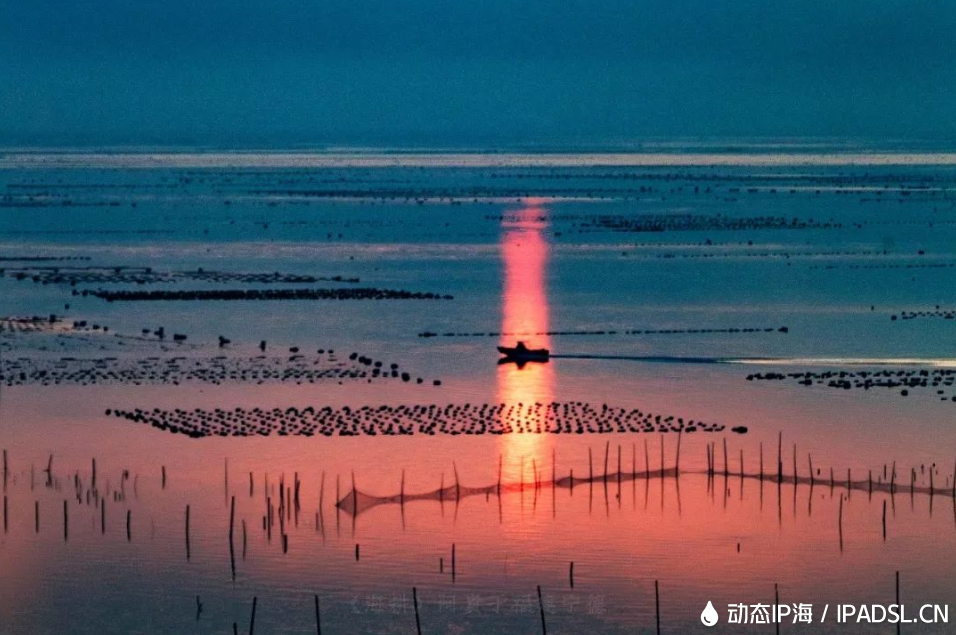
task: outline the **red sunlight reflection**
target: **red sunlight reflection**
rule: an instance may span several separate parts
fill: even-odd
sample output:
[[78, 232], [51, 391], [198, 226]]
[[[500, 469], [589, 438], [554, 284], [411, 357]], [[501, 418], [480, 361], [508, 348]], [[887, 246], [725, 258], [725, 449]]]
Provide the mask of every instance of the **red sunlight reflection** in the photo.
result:
[[[502, 224], [501, 251], [504, 267], [504, 281], [502, 303], [502, 344], [512, 346], [518, 341], [523, 341], [531, 348], [550, 347], [549, 336], [540, 334], [549, 331], [549, 311], [546, 282], [549, 247], [545, 234], [548, 224], [540, 201], [528, 200], [524, 208], [509, 214]], [[501, 436], [502, 477], [510, 482], [523, 481], [533, 488], [536, 467], [539, 479], [551, 479], [551, 438], [546, 434], [515, 433]], [[553, 400], [554, 370], [550, 363], [530, 363], [521, 368], [512, 363], [498, 366], [498, 394], [501, 402], [508, 405], [547, 403]], [[512, 425], [535, 423], [513, 419]]]

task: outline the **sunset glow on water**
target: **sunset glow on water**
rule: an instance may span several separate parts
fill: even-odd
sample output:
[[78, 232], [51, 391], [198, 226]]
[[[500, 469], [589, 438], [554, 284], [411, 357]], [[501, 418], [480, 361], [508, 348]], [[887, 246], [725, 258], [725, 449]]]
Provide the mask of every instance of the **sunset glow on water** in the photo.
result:
[[[549, 632], [655, 632], [708, 632], [699, 615], [709, 600], [725, 624], [730, 604], [780, 601], [790, 603], [891, 603], [899, 570], [903, 597], [936, 604], [951, 603], [954, 563], [948, 554], [955, 530], [952, 445], [953, 374], [944, 349], [952, 324], [946, 293], [955, 270], [949, 222], [951, 171], [895, 165], [887, 174], [782, 172], [753, 191], [749, 169], [717, 176], [706, 170], [608, 173], [585, 166], [533, 172], [378, 169], [328, 173], [147, 170], [10, 170], [2, 178], [16, 197], [0, 224], [3, 249], [0, 415], [7, 458], [7, 525], [0, 539], [0, 633], [101, 632], [247, 632], [256, 597], [256, 632], [315, 632], [315, 596], [328, 631], [415, 632], [413, 587], [424, 632], [538, 633], [544, 606]], [[550, 360], [499, 364], [497, 346], [549, 349]], [[892, 193], [900, 170], [910, 183], [934, 182], [934, 193], [903, 187], [889, 207], [854, 184]], [[804, 632], [867, 633], [868, 625], [833, 623]], [[311, 299], [278, 299], [299, 289], [335, 291]], [[912, 624], [907, 632], [946, 632], [943, 624]], [[315, 181], [343, 183], [318, 195]], [[766, 625], [738, 625], [740, 632], [764, 632]], [[814, 185], [842, 181], [837, 194]]]

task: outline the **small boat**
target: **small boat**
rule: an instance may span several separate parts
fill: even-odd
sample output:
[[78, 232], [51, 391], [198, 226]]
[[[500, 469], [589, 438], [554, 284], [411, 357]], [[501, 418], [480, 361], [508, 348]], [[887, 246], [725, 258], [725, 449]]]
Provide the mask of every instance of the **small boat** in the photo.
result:
[[514, 347], [498, 346], [497, 349], [504, 357], [499, 361], [503, 363], [514, 362], [521, 366], [528, 362], [547, 362], [550, 357], [550, 351], [544, 348], [538, 349], [529, 349], [523, 342], [519, 341]]

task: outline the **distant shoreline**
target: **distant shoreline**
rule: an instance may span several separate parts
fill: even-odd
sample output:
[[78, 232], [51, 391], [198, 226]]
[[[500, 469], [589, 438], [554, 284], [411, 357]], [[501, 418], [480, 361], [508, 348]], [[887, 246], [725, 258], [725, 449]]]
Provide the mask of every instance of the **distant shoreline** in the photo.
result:
[[470, 152], [336, 151], [209, 151], [158, 152], [142, 151], [103, 152], [81, 151], [17, 151], [0, 153], [0, 169], [73, 168], [117, 169], [185, 168], [509, 168], [622, 167], [725, 167], [956, 166], [956, 152], [862, 152], [858, 151], [808, 152], [608, 152], [598, 153], [576, 152], [562, 153]]

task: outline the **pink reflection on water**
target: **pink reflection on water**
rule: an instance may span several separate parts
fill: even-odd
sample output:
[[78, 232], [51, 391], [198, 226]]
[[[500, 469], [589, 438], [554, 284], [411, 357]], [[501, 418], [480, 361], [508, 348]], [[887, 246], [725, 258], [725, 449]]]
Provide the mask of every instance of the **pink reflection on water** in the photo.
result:
[[[502, 345], [513, 346], [519, 339], [532, 348], [551, 348], [548, 335], [537, 335], [549, 332], [549, 309], [546, 284], [546, 276], [550, 247], [545, 234], [548, 226], [542, 201], [530, 198], [522, 209], [507, 214], [502, 224], [503, 231], [500, 246], [504, 270], [502, 301]], [[539, 480], [550, 479], [552, 439], [544, 434], [521, 433], [502, 436], [500, 443], [503, 479], [528, 483], [533, 493], [536, 468]], [[499, 401], [508, 406], [528, 405], [536, 402], [547, 403], [553, 401], [554, 369], [551, 363], [530, 363], [521, 368], [514, 364], [498, 365], [497, 385]], [[513, 424], [534, 425], [533, 421], [514, 418]]]

